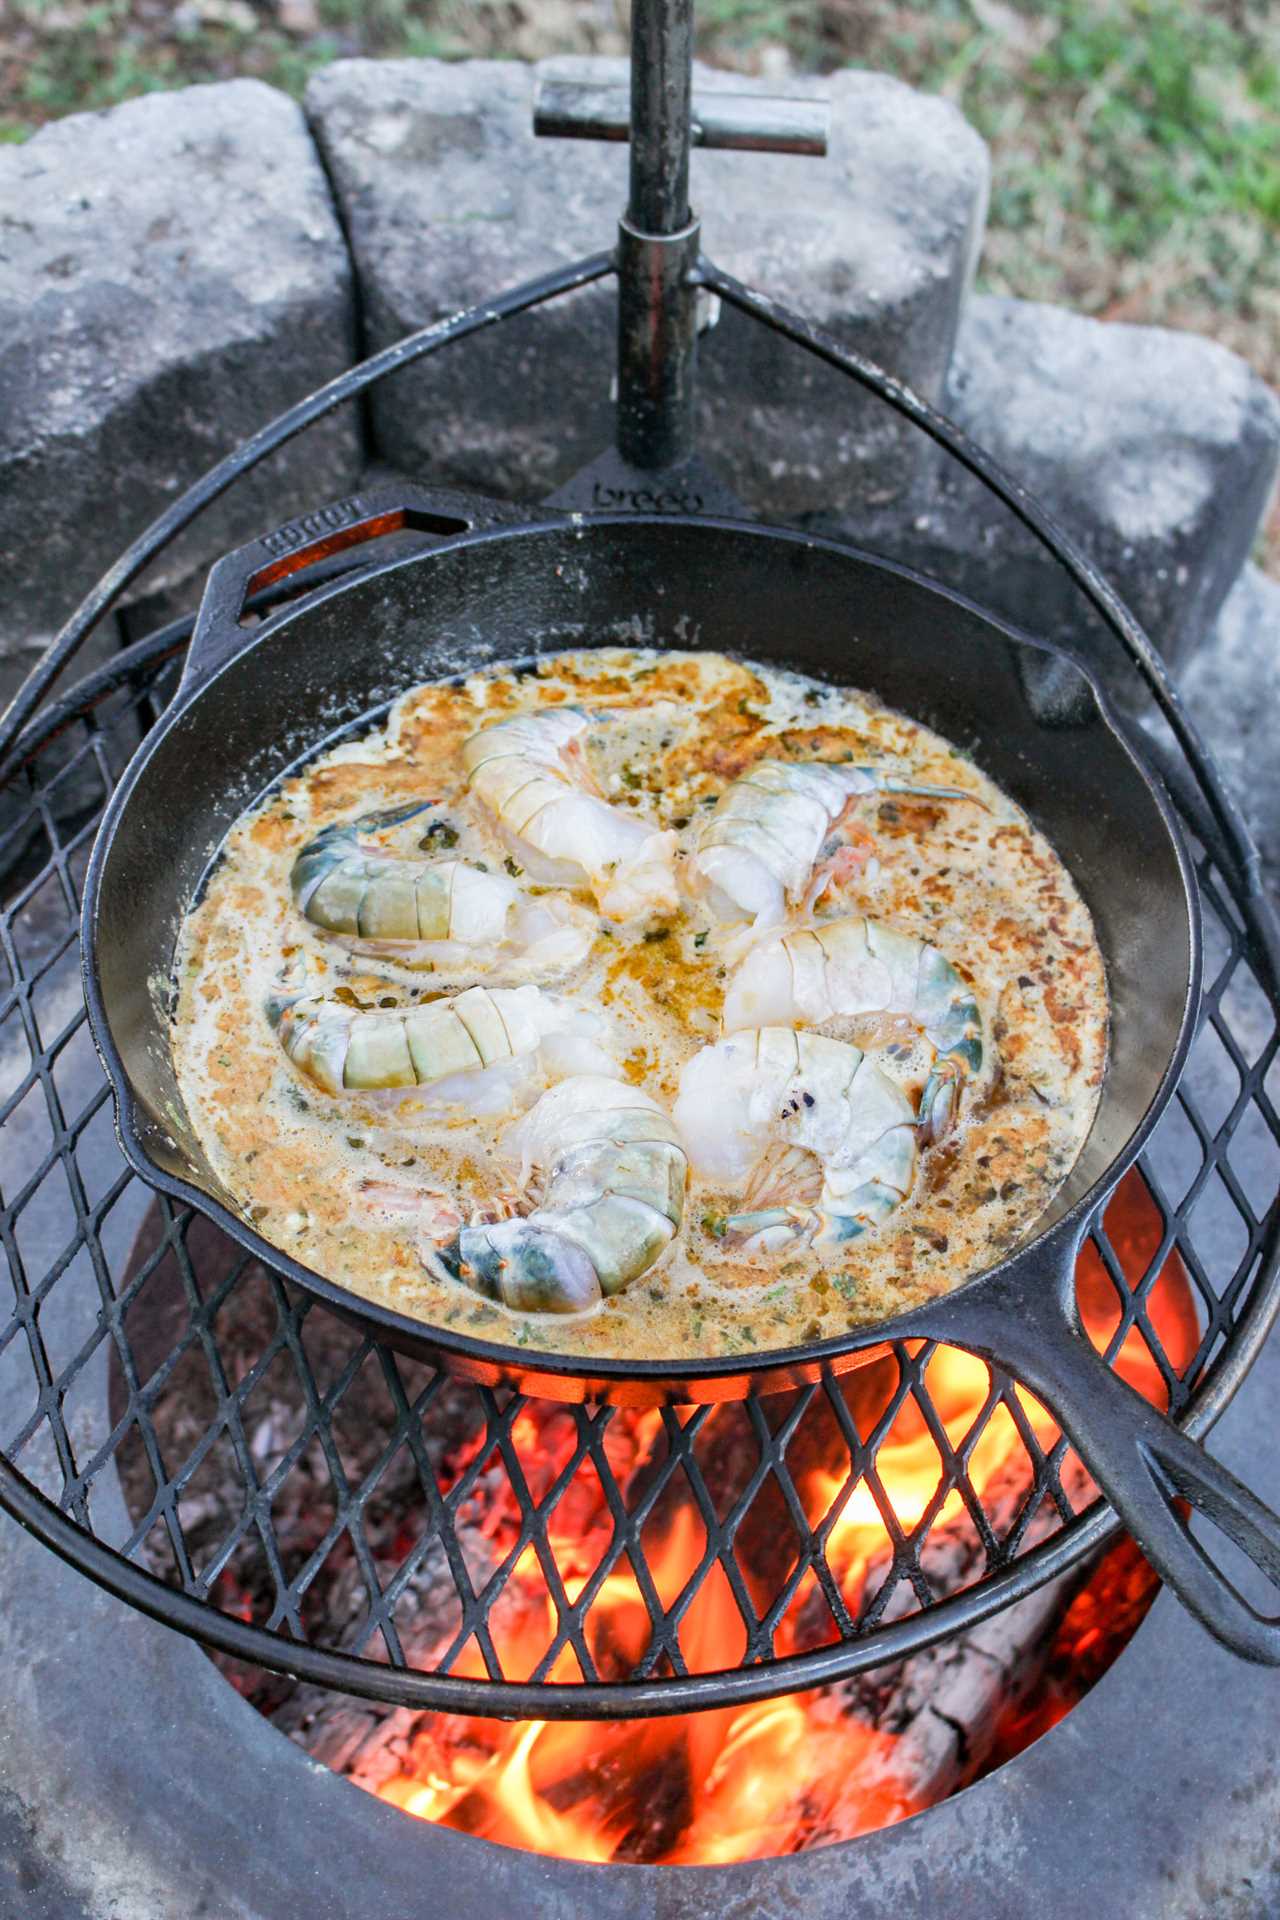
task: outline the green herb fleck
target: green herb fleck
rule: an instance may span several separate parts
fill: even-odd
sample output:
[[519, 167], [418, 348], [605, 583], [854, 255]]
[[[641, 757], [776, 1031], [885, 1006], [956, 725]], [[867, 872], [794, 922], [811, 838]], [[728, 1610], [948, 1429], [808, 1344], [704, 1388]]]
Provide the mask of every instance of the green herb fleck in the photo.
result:
[[704, 1232], [714, 1239], [722, 1239], [727, 1231], [727, 1221], [725, 1216], [708, 1211], [703, 1213], [700, 1224]]

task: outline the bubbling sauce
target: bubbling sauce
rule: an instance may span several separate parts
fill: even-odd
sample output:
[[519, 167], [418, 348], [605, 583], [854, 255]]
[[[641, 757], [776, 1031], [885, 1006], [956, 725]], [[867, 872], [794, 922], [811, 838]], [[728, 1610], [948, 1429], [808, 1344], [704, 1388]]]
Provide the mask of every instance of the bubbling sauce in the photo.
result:
[[[172, 1042], [183, 1098], [231, 1204], [273, 1245], [350, 1291], [416, 1319], [485, 1339], [585, 1358], [680, 1359], [752, 1353], [832, 1338], [949, 1291], [1022, 1240], [1070, 1171], [1092, 1125], [1107, 1058], [1107, 1000], [1103, 965], [1087, 910], [1051, 845], [960, 749], [866, 694], [716, 654], [601, 649], [541, 658], [532, 669], [499, 664], [458, 684], [423, 684], [398, 699], [385, 724], [339, 746], [285, 781], [234, 825], [179, 940]], [[569, 703], [590, 711], [587, 763], [609, 801], [681, 836], [678, 873], [702, 817], [728, 784], [761, 759], [875, 764], [914, 782], [962, 788], [985, 804], [872, 794], [832, 836], [858, 846], [860, 865], [846, 861], [816, 910], [822, 921], [857, 911], [937, 946], [976, 992], [988, 1055], [947, 1140], [922, 1152], [914, 1190], [882, 1228], [836, 1248], [792, 1247], [747, 1259], [723, 1229], [739, 1198], [690, 1175], [681, 1231], [649, 1270], [589, 1315], [516, 1314], [428, 1271], [418, 1252], [422, 1194], [447, 1194], [468, 1214], [518, 1182], [502, 1136], [540, 1087], [516, 1082], [506, 1111], [458, 1117], [421, 1090], [327, 1094], [289, 1063], [267, 1010], [286, 974], [355, 1009], [404, 1007], [470, 986], [520, 983], [519, 960], [480, 973], [452, 955], [428, 972], [356, 951], [304, 920], [291, 901], [290, 872], [299, 850], [324, 827], [416, 801], [430, 806], [380, 839], [391, 850], [473, 863], [531, 885], [492, 819], [467, 787], [459, 751], [470, 734], [518, 714]], [[671, 1111], [684, 1062], [719, 1036], [730, 930], [689, 898], [669, 917], [620, 925], [598, 917], [587, 892], [571, 896], [596, 924], [590, 950], [570, 973], [538, 983], [605, 1018], [621, 1074]], [[893, 1036], [836, 1022], [818, 1031], [874, 1046]]]

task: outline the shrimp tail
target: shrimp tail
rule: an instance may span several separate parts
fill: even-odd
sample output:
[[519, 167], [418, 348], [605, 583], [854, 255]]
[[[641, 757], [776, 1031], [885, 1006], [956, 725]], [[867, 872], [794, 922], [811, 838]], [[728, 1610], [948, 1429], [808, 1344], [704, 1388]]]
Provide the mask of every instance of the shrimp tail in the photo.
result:
[[688, 1159], [668, 1116], [641, 1090], [591, 1074], [578, 1074], [550, 1089], [512, 1131], [507, 1148], [520, 1157], [524, 1180], [534, 1168], [545, 1178], [542, 1204], [531, 1214], [490, 1224], [474, 1220], [439, 1245], [422, 1247], [424, 1261], [433, 1274], [458, 1282], [515, 1312], [587, 1313], [649, 1269], [669, 1247], [682, 1221]]
[[839, 1245], [881, 1228], [901, 1204], [905, 1195], [888, 1182], [872, 1178], [843, 1199], [841, 1211], [819, 1212], [817, 1230], [814, 1235], [814, 1244]]
[[771, 1252], [800, 1238], [807, 1237], [813, 1223], [813, 1215], [810, 1209], [779, 1206], [737, 1213], [726, 1218], [724, 1236], [726, 1244], [744, 1251]]
[[674, 911], [678, 901], [675, 873], [676, 835], [605, 799], [588, 765], [582, 737], [592, 716], [577, 708], [553, 708], [514, 717], [474, 734], [462, 746], [463, 765], [472, 791], [493, 816], [501, 834], [527, 871], [547, 886], [590, 886], [602, 914], [620, 920]]
[[944, 1138], [955, 1122], [961, 1091], [966, 1081], [981, 1074], [984, 1058], [982, 1019], [975, 996], [949, 961], [935, 948], [927, 945], [922, 952], [917, 996], [925, 1018], [926, 1032], [938, 1055], [921, 1096], [918, 1116], [923, 1140], [934, 1144]]
[[925, 1144], [935, 1144], [947, 1136], [955, 1121], [957, 1106], [957, 1071], [951, 1062], [938, 1061], [930, 1073], [921, 1095], [919, 1109], [919, 1125], [920, 1137]]
[[[391, 1010], [358, 1010], [314, 994], [282, 1003], [275, 1024], [282, 1048], [293, 1065], [330, 1095], [447, 1085], [459, 1099], [458, 1076], [474, 1076], [473, 1087], [482, 1071], [509, 1062], [539, 1063], [542, 1042], [575, 1033], [585, 1043], [604, 1026], [597, 1017], [531, 985], [516, 989], [472, 987], [454, 995]], [[589, 1058], [597, 1065], [607, 1057], [591, 1042]]]
[[769, 1251], [799, 1239], [814, 1247], [842, 1245], [880, 1228], [903, 1202], [904, 1194], [885, 1181], [871, 1179], [842, 1199], [840, 1212], [827, 1208], [779, 1207], [729, 1215], [725, 1221], [726, 1238], [750, 1250]]
[[804, 903], [809, 911], [836, 876], [847, 877], [872, 851], [875, 841], [863, 831], [854, 847], [815, 874], [814, 868], [831, 829], [845, 820], [857, 802], [874, 794], [986, 803], [967, 790], [906, 780], [876, 767], [822, 761], [792, 762], [761, 760], [721, 792], [710, 815], [698, 827], [684, 878], [691, 892], [704, 899], [716, 918], [776, 925], [783, 918], [787, 901]]
[[586, 1252], [567, 1236], [530, 1218], [464, 1227], [444, 1246], [422, 1248], [425, 1265], [438, 1277], [458, 1282], [478, 1294], [516, 1312], [582, 1313], [598, 1305], [602, 1296], [595, 1268]]

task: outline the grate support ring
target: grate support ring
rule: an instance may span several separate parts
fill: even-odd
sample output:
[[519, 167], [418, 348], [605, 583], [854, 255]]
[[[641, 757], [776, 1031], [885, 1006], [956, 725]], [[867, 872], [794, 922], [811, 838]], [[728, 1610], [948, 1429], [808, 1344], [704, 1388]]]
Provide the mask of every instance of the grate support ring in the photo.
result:
[[[0, 1220], [13, 1297], [0, 1319], [0, 1504], [55, 1552], [131, 1604], [225, 1654], [325, 1687], [408, 1707], [538, 1718], [629, 1718], [736, 1705], [835, 1681], [931, 1646], [983, 1620], [1094, 1553], [1117, 1529], [1100, 1502], [1077, 1513], [1062, 1484], [1063, 1448], [1028, 1450], [1032, 1486], [1015, 1527], [983, 1536], [986, 1572], [958, 1595], [930, 1600], [920, 1523], [894, 1528], [893, 1586], [917, 1602], [900, 1618], [883, 1596], [860, 1616], [842, 1606], [826, 1553], [832, 1517], [799, 1532], [798, 1569], [813, 1573], [834, 1615], [835, 1641], [783, 1658], [769, 1656], [785, 1596], [758, 1612], [737, 1567], [739, 1532], [754, 1497], [771, 1487], [797, 1512], [787, 1455], [806, 1419], [844, 1419], [852, 1490], [877, 1486], [878, 1439], [853, 1429], [834, 1381], [824, 1380], [776, 1431], [752, 1408], [757, 1464], [733, 1510], [719, 1514], [699, 1453], [721, 1410], [666, 1420], [665, 1478], [629, 1502], [609, 1463], [609, 1413], [566, 1408], [574, 1442], [552, 1487], [531, 1489], [510, 1438], [528, 1403], [471, 1389], [479, 1449], [456, 1478], [424, 1437], [441, 1386], [355, 1335], [346, 1373], [322, 1383], [308, 1357], [314, 1307], [269, 1279], [276, 1325], [241, 1378], [228, 1375], [220, 1347], [227, 1302], [252, 1279], [241, 1267], [214, 1282], [190, 1246], [191, 1218], [166, 1206], [160, 1247], [134, 1271], [115, 1224], [147, 1197], [107, 1140], [106, 1084], [88, 1042], [75, 947], [80, 881], [96, 822], [129, 755], [172, 691], [191, 622], [178, 622], [127, 650], [32, 717], [88, 633], [153, 556], [256, 461], [349, 398], [429, 352], [608, 276], [611, 262], [600, 254], [401, 342], [279, 418], [197, 484], [125, 553], [85, 601], [7, 717], [0, 858], [8, 880], [0, 920]], [[1152, 648], [1109, 587], [1027, 495], [951, 425], [886, 375], [704, 262], [702, 283], [880, 396], [976, 474], [1054, 554], [1116, 636], [1131, 675], [1164, 716], [1169, 781], [1193, 844], [1210, 947], [1198, 1043], [1177, 1103], [1140, 1164], [1155, 1230], [1139, 1271], [1130, 1271], [1099, 1219], [1092, 1242], [1120, 1309], [1108, 1357], [1129, 1337], [1143, 1342], [1188, 1433], [1201, 1438], [1237, 1390], [1280, 1308], [1280, 1156], [1277, 937], [1248, 836]], [[583, 1623], [610, 1572], [631, 1565], [649, 1614], [650, 1651], [628, 1678], [595, 1673]], [[546, 1573], [556, 1617], [546, 1653], [528, 1678], [506, 1676], [490, 1624], [530, 1548]], [[681, 1672], [680, 1624], [714, 1566], [728, 1577], [747, 1631], [748, 1662], [713, 1672]], [[706, 1543], [695, 1578], [664, 1605], [646, 1565], [644, 1518], [673, 1477], [699, 1513]], [[613, 1532], [591, 1580], [571, 1598], [556, 1571], [547, 1525], [587, 1469], [600, 1481]], [[397, 1628], [397, 1604], [435, 1552], [445, 1554], [458, 1597], [454, 1632], [433, 1666], [416, 1665]], [[290, 1568], [274, 1530], [273, 1502], [314, 1443], [334, 1518], [306, 1565]], [[324, 1556], [345, 1541], [365, 1583], [365, 1611], [341, 1644], [308, 1639], [307, 1596]], [[369, 1545], [369, 1522], [388, 1463], [412, 1455], [424, 1516], [417, 1539], [393, 1569], [384, 1569]], [[193, 1559], [185, 1515], [212, 1447], [226, 1443], [245, 1485], [242, 1511], [211, 1552]], [[458, 1535], [466, 1500], [495, 1459], [517, 1514], [514, 1537], [492, 1567], [474, 1577]], [[275, 1365], [292, 1368], [301, 1383], [306, 1421], [282, 1456], [264, 1468], [246, 1437], [246, 1410]], [[351, 1477], [339, 1441], [344, 1398], [363, 1367], [379, 1368], [390, 1408], [380, 1469]], [[189, 1455], [168, 1459], [156, 1416], [186, 1354], [207, 1367], [217, 1410]], [[1200, 1307], [1200, 1343], [1180, 1365], [1165, 1350], [1149, 1309], [1162, 1269], [1176, 1254]], [[180, 1284], [185, 1322], [161, 1366], [139, 1368], [135, 1327], [162, 1269]], [[120, 1534], [98, 1518], [125, 1446], [143, 1447], [154, 1491], [142, 1523]], [[262, 1617], [242, 1618], [222, 1582], [250, 1549], [266, 1561], [274, 1600]], [[940, 1453], [940, 1485], [981, 1518], [983, 1499], [968, 1479], [973, 1438]], [[911, 1398], [936, 1425], [921, 1355], [898, 1349], [897, 1406]], [[125, 1397], [115, 1410], [85, 1404], [86, 1383], [112, 1352]], [[984, 1417], [1020, 1408], [1009, 1381], [995, 1373]], [[1031, 1539], [1031, 1517], [1047, 1497], [1063, 1524], [1048, 1538]], [[1210, 1250], [1203, 1223], [1232, 1224], [1229, 1257]], [[163, 1534], [172, 1572], [161, 1579], [148, 1562], [148, 1542]], [[571, 1648], [585, 1679], [552, 1678], [559, 1649]], [[451, 1671], [471, 1643], [482, 1671]]]

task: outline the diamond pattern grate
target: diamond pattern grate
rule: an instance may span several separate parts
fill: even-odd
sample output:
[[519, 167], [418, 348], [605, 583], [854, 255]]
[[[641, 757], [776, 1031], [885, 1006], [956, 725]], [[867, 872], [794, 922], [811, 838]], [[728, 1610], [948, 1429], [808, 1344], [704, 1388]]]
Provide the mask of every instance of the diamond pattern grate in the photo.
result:
[[[462, 1384], [384, 1349], [250, 1260], [208, 1222], [158, 1199], [126, 1168], [111, 1131], [108, 1089], [86, 1029], [77, 944], [79, 890], [98, 816], [127, 759], [173, 687], [172, 643], [131, 647], [57, 735], [40, 738], [0, 803], [0, 1230], [12, 1294], [0, 1311], [0, 1498], [92, 1577], [225, 1652], [396, 1704], [566, 1716], [655, 1712], [767, 1694], [868, 1668], [955, 1631], [1091, 1552], [1110, 1522], [1067, 1444], [1015, 1382], [966, 1355], [902, 1343], [858, 1372], [763, 1402], [650, 1412], [560, 1406]], [[1234, 1392], [1274, 1311], [1280, 1165], [1280, 1076], [1271, 947], [1228, 867], [1195, 838], [1206, 932], [1206, 981], [1199, 1035], [1181, 1088], [1150, 1148], [1097, 1225], [1079, 1277], [1086, 1322], [1109, 1359], [1170, 1409], [1201, 1427]]]

